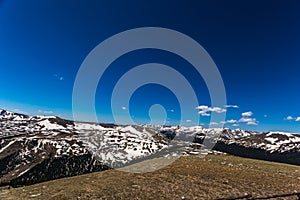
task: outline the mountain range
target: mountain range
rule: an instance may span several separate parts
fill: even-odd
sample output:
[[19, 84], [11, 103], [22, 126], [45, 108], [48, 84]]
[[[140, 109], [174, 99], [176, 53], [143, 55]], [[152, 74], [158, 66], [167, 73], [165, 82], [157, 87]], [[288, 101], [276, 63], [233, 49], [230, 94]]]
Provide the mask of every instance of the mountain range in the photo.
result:
[[77, 122], [60, 118], [55, 116], [30, 116], [0, 109], [0, 185], [10, 185], [15, 186], [26, 185], [54, 179], [121, 167], [155, 157], [166, 157], [191, 154], [204, 156], [209, 153], [226, 153], [243, 157], [300, 165], [300, 135], [282, 132], [256, 132], [237, 129], [219, 128], [210, 129], [199, 126], [188, 127], [180, 126], [123, 125]]

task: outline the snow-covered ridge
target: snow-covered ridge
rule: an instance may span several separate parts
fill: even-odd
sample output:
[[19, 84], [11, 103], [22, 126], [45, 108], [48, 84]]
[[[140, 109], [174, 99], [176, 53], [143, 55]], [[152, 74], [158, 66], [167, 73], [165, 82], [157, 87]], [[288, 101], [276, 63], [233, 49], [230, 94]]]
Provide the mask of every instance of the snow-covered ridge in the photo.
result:
[[[65, 163], [59, 167], [66, 167], [66, 170], [61, 170], [59, 175], [54, 175], [48, 178], [68, 176], [74, 174], [91, 172], [89, 171], [101, 169], [103, 165], [111, 167], [118, 167], [136, 160], [146, 158], [162, 151], [168, 152], [166, 156], [182, 154], [206, 154], [212, 151], [203, 147], [203, 139], [213, 139], [216, 144], [224, 144], [223, 149], [228, 146], [248, 149], [251, 155], [251, 149], [258, 149], [264, 152], [273, 154], [300, 155], [300, 135], [280, 132], [273, 132], [261, 133], [237, 129], [233, 130], [226, 128], [205, 128], [201, 126], [186, 127], [182, 126], [162, 126], [140, 125], [124, 126], [109, 124], [103, 124], [76, 122], [59, 118], [54, 116], [34, 116], [32, 117], [3, 110], [0, 110], [0, 161], [7, 163], [6, 169], [2, 172], [3, 176], [0, 180], [0, 184], [5, 180], [25, 180], [24, 177], [28, 178], [33, 177], [32, 173], [43, 173], [46, 177], [48, 172], [35, 172], [44, 169], [35, 165], [45, 162], [45, 166], [52, 166], [56, 168], [57, 163]], [[167, 150], [172, 149], [173, 153]], [[174, 151], [174, 146], [178, 147]]]
[[59, 159], [59, 163], [67, 162], [65, 167], [67, 171], [60, 171], [61, 175], [54, 174], [48, 178], [59, 176], [89, 172], [93, 170], [101, 169], [105, 166], [112, 167], [117, 167], [132, 161], [152, 154], [166, 147], [166, 144], [158, 141], [153, 137], [156, 132], [147, 131], [148, 127], [136, 126], [121, 126], [91, 123], [75, 122], [52, 116], [35, 116], [31, 117], [2, 110], [0, 117], [0, 162], [3, 160], [11, 160], [7, 165], [8, 171], [1, 172], [4, 176], [0, 180], [0, 185], [7, 180], [22, 180], [27, 176], [28, 182], [33, 176], [28, 174], [37, 173], [41, 173], [48, 177], [47, 172], [36, 172], [36, 170], [40, 170], [39, 163], [48, 163], [47, 166], [56, 166]]
[[0, 120], [22, 120], [27, 119], [30, 117], [28, 116], [23, 114], [15, 113], [13, 112], [0, 109]]

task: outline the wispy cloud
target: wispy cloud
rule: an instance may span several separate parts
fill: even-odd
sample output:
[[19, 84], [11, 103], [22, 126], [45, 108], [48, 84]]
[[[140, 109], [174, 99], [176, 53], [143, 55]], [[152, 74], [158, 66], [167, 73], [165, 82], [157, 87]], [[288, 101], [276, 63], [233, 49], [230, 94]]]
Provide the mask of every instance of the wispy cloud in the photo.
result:
[[227, 111], [226, 109], [218, 107], [213, 107], [208, 109], [210, 110], [208, 111], [219, 113], [223, 113]]
[[20, 109], [13, 109], [12, 112], [23, 114], [29, 114], [27, 112]]
[[211, 126], [215, 126], [220, 125], [216, 122], [210, 122], [209, 125]]
[[120, 109], [125, 110], [128, 108], [124, 106]]
[[207, 110], [209, 107], [205, 105], [199, 105], [201, 106], [197, 106], [196, 109], [203, 110]]
[[255, 118], [253, 121], [251, 121], [247, 122], [247, 125], [258, 125], [257, 121], [256, 120]]
[[64, 80], [64, 77], [62, 76], [57, 75], [59, 74], [53, 74], [53, 78], [54, 77], [59, 80], [61, 81]]
[[238, 123], [238, 120], [231, 119], [226, 121], [221, 121], [219, 124], [223, 125], [227, 124], [231, 124]]
[[248, 125], [258, 125], [258, 121], [254, 118], [250, 118], [242, 117], [239, 121], [239, 122], [244, 123], [246, 123]]
[[204, 111], [202, 110], [197, 113], [200, 114], [200, 115], [203, 116], [209, 117], [210, 115], [211, 114], [207, 112], [209, 111]]
[[55, 112], [51, 111], [38, 110], [39, 115], [40, 114], [44, 114], [48, 115], [49, 114], [53, 114]]
[[230, 119], [232, 120], [227, 120], [227, 123], [236, 123], [237, 121], [238, 120]]
[[199, 110], [198, 114], [199, 113], [202, 116], [210, 116], [212, 112], [219, 113], [223, 113], [227, 111], [225, 108], [217, 107], [210, 107], [205, 105], [201, 105], [195, 108]]
[[239, 106], [237, 105], [225, 105], [225, 108], [239, 108]]

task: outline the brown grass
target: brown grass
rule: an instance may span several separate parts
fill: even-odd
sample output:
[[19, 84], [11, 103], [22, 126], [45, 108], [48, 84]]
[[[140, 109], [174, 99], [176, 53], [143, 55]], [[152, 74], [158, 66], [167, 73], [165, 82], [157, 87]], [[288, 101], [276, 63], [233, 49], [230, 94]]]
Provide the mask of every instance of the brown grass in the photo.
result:
[[[151, 173], [135, 174], [112, 170], [56, 180], [29, 186], [4, 190], [0, 191], [1, 197], [5, 199], [84, 199], [181, 199], [183, 196], [187, 199], [212, 199], [243, 195], [247, 193], [257, 196], [255, 197], [273, 194], [290, 193], [296, 191], [300, 192], [300, 167], [296, 166], [255, 160], [225, 155], [208, 155], [204, 159], [196, 156], [190, 156], [182, 157], [170, 165], [160, 170]], [[291, 197], [287, 199], [298, 199]]]

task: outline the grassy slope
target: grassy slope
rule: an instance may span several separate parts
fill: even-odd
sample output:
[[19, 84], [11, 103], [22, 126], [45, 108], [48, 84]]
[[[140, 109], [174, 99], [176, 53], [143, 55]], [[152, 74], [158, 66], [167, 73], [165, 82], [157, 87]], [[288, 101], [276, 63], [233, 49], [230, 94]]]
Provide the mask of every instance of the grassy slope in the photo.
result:
[[183, 196], [187, 199], [210, 199], [243, 195], [245, 193], [249, 193], [256, 196], [294, 192], [295, 190], [300, 191], [300, 167], [291, 165], [268, 162], [237, 157], [226, 155], [209, 155], [203, 159], [196, 156], [190, 156], [182, 157], [170, 165], [160, 170], [151, 173], [135, 174], [112, 170], [56, 180], [29, 186], [0, 191], [0, 198], [7, 199], [179, 199]]

